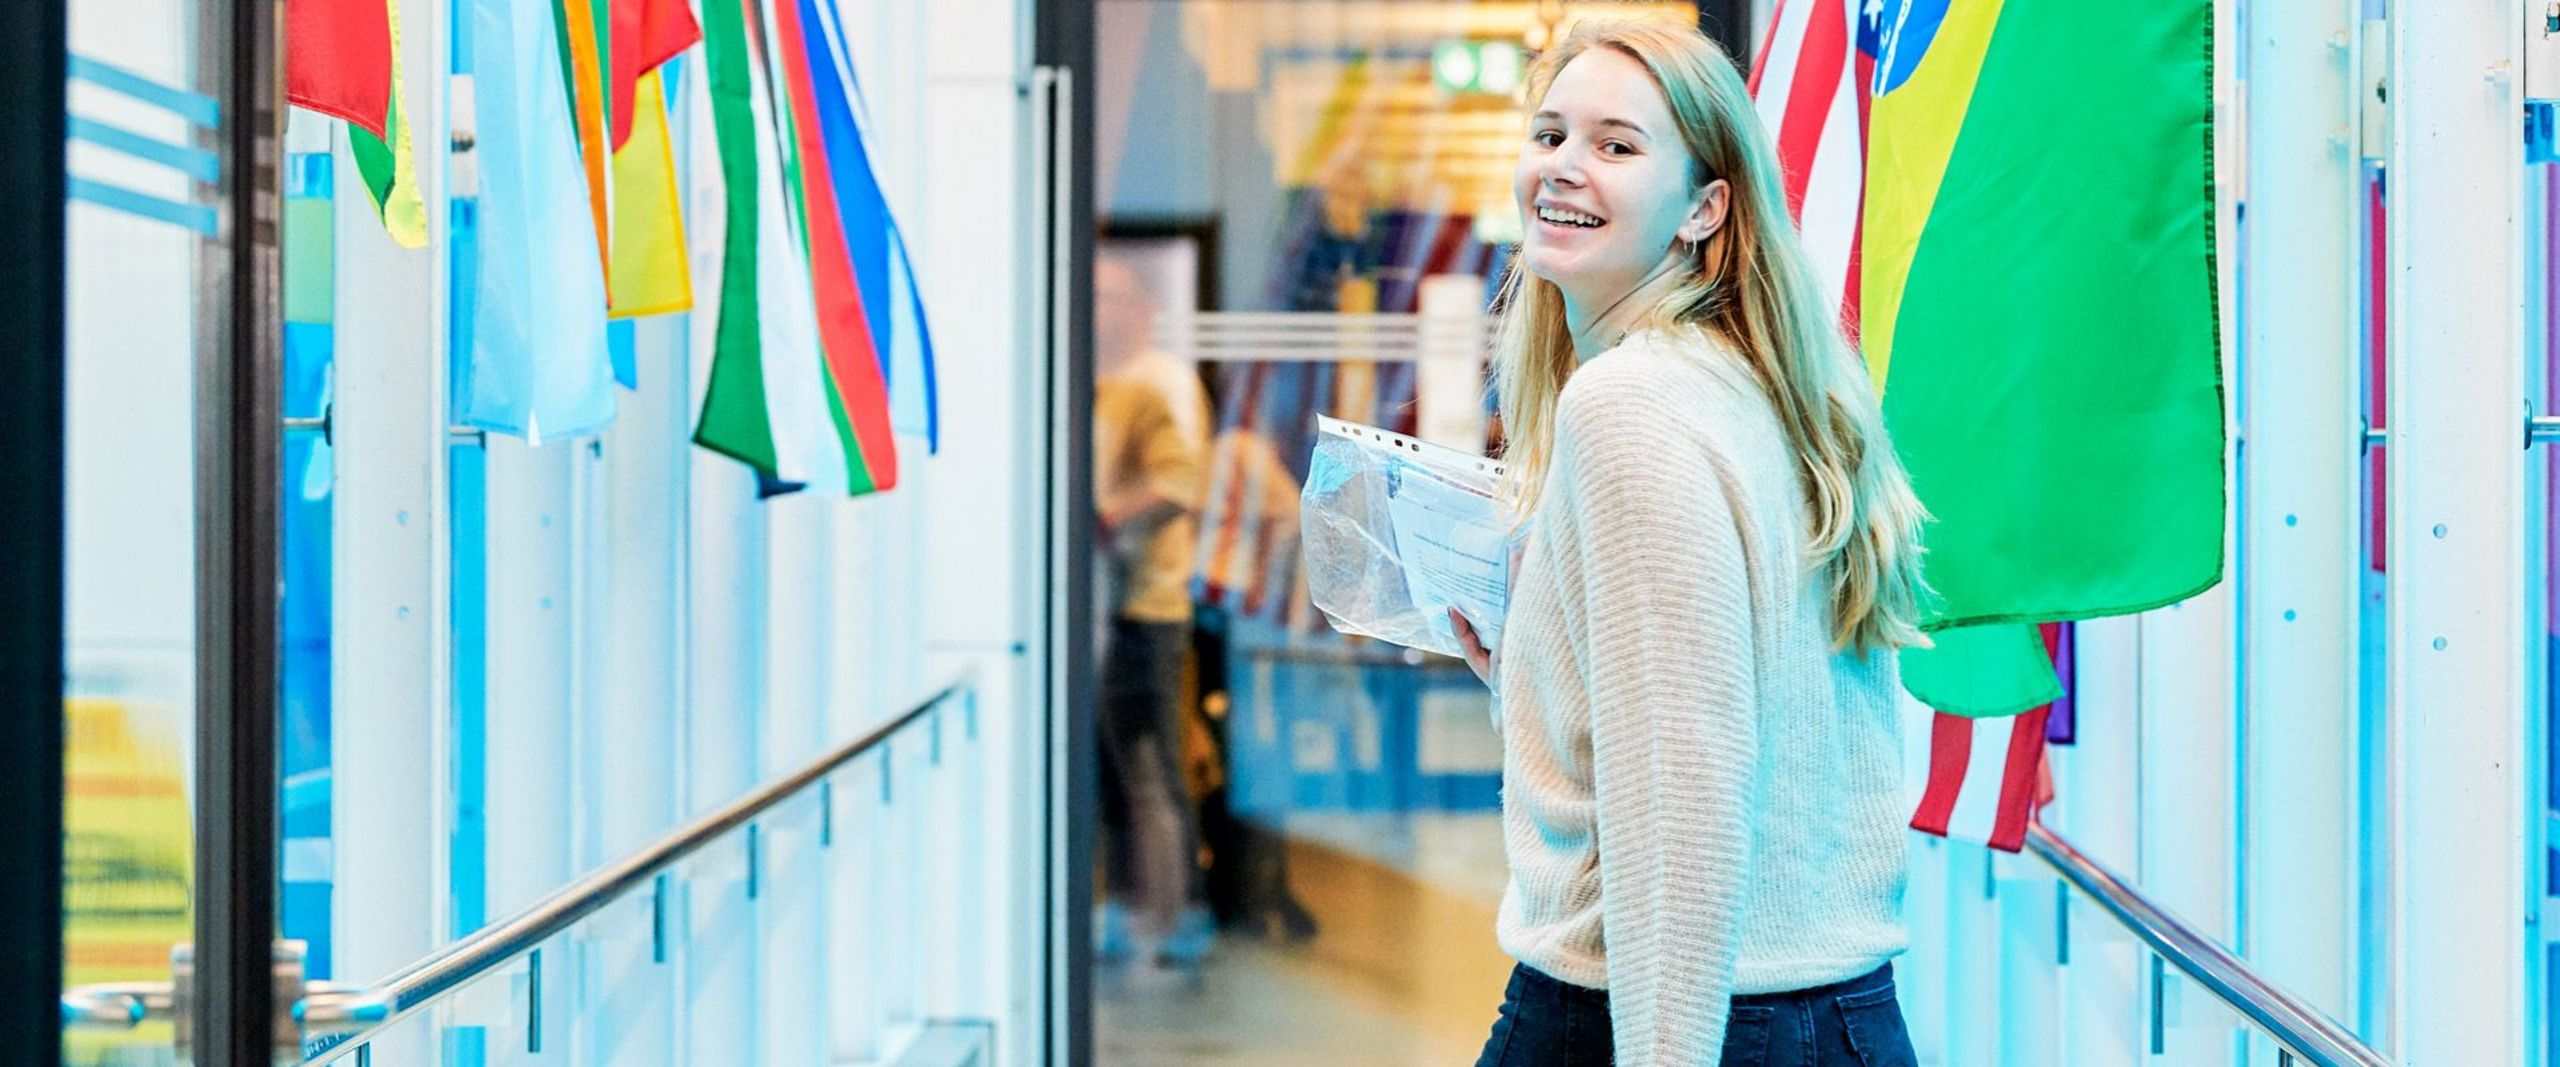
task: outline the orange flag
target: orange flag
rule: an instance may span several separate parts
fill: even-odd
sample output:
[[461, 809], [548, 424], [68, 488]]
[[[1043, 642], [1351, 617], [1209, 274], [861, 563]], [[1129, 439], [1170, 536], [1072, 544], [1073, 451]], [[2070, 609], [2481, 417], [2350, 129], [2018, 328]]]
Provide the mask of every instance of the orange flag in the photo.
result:
[[590, 202], [600, 260], [610, 285], [610, 224], [608, 216], [607, 156], [605, 141], [602, 67], [593, 12], [586, 0], [569, 0], [556, 6], [565, 20], [562, 30], [570, 58], [570, 92], [586, 177], [590, 191]]

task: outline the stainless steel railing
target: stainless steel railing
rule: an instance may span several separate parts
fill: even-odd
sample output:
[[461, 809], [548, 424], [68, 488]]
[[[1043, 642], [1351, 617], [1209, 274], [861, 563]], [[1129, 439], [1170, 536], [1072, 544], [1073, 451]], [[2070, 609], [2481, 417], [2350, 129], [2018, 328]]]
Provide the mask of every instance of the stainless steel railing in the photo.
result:
[[579, 921], [655, 881], [658, 875], [689, 855], [816, 784], [971, 687], [965, 675], [879, 726], [613, 863], [589, 873], [510, 918], [491, 925], [359, 991], [310, 995], [295, 1006], [296, 1019], [307, 1034], [335, 1034], [346, 1044], [393, 1023], [570, 929]]
[[2351, 1031], [2305, 1001], [2261, 975], [2221, 944], [2197, 931], [2040, 823], [2030, 824], [2026, 847], [2148, 944], [2165, 961], [2198, 982], [2278, 1045], [2280, 1062], [2288, 1065], [2298, 1060], [2323, 1067], [2389, 1067], [2390, 1061], [2357, 1038]]
[[[660, 839], [583, 876], [513, 916], [490, 925], [364, 988], [311, 982], [292, 1006], [292, 1026], [308, 1038], [329, 1038], [326, 1049], [312, 1054], [314, 1061], [332, 1056], [520, 957], [526, 956], [588, 917], [641, 889], [654, 887], [660, 875], [694, 853], [812, 787], [975, 686], [974, 674], [965, 672], [920, 701], [854, 739], [688, 823]], [[61, 999], [64, 1025], [87, 1028], [121, 1028], [172, 1015], [176, 997], [170, 982], [145, 982], [87, 986], [66, 990]]]

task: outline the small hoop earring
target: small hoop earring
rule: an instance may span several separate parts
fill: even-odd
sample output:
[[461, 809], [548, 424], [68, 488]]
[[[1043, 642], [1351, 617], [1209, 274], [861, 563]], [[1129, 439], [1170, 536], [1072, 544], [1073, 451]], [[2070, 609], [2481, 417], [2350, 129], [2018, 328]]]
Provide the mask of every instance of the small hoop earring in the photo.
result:
[[1700, 241], [1693, 239], [1684, 239], [1683, 244], [1686, 258], [1695, 265], [1699, 257]]

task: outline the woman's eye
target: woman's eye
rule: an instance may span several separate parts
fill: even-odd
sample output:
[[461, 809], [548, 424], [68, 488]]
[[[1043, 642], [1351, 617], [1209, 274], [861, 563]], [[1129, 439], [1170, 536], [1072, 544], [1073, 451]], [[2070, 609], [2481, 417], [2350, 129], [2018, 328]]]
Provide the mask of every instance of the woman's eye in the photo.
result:
[[1612, 155], [1631, 155], [1635, 152], [1630, 144], [1620, 141], [1608, 141], [1602, 146], [1604, 151]]
[[1532, 138], [1533, 142], [1543, 147], [1554, 148], [1561, 144], [1563, 136], [1559, 131], [1549, 130], [1533, 131]]

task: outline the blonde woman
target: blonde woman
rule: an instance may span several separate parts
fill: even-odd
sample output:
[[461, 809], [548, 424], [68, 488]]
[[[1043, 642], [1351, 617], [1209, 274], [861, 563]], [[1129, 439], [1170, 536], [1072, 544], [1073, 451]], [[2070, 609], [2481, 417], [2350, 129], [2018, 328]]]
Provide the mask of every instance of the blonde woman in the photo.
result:
[[1514, 497], [1525, 518], [1525, 547], [1499, 661], [1458, 618], [1472, 666], [1496, 688], [1505, 747], [1502, 814], [1511, 876], [1499, 916], [1499, 942], [1519, 963], [1478, 1065], [1905, 1065], [1915, 1063], [1887, 962], [1906, 947], [1899, 911], [1905, 880], [1895, 648], [1918, 643], [1920, 508], [1884, 431], [1878, 402], [1801, 252], [1772, 148], [1730, 58], [1694, 30], [1646, 24], [1582, 24], [1540, 60], [1514, 187], [1527, 231], [1507, 284], [1496, 370]]

